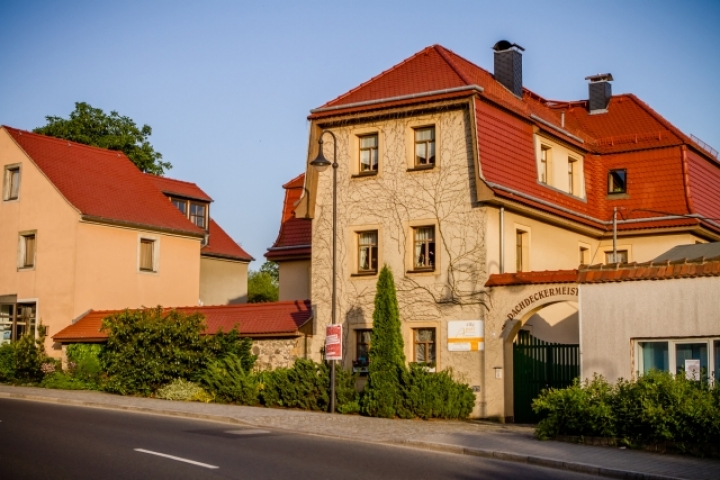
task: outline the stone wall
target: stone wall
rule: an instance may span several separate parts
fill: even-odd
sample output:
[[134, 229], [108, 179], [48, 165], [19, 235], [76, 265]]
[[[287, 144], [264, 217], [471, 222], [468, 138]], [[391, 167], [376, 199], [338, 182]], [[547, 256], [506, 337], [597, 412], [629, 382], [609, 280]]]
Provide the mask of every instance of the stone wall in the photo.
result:
[[280, 368], [291, 367], [297, 358], [303, 358], [303, 337], [296, 338], [270, 339], [253, 339], [252, 353], [257, 356], [257, 360], [255, 364], [255, 368], [261, 370]]

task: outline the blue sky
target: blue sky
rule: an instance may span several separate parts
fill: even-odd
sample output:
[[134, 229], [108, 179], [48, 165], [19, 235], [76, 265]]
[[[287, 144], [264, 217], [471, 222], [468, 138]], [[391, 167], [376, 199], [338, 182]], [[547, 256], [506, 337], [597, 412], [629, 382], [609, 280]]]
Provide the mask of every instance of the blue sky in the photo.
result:
[[106, 111], [115, 110], [153, 128], [152, 143], [174, 167], [167, 176], [198, 183], [215, 201], [211, 208], [212, 216], [256, 259], [251, 268], [258, 268], [278, 231], [283, 192], [281, 185], [303, 171], [307, 148], [309, 111], [428, 46], [437, 43], [492, 71], [492, 45], [503, 38], [524, 46], [524, 86], [547, 98], [565, 100], [588, 98], [585, 75], [612, 72], [614, 93], [634, 93], [686, 133], [695, 135], [720, 150], [720, 1], [480, 1], [287, 1], [206, 1], [40, 2], [0, 1], [0, 123], [28, 130], [43, 125], [47, 114], [67, 117], [79, 100]]

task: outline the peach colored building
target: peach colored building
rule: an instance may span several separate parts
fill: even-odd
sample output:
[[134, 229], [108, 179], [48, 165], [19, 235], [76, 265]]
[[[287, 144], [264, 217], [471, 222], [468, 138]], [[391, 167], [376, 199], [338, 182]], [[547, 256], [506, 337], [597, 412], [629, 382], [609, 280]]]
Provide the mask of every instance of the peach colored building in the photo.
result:
[[[116, 309], [163, 305], [197, 305], [202, 298], [202, 285], [214, 282], [203, 277], [203, 259], [213, 260], [226, 254], [245, 266], [235, 272], [242, 276], [251, 258], [211, 221], [209, 214], [209, 197], [194, 199], [179, 192], [178, 200], [187, 200], [188, 210], [183, 212], [164, 195], [156, 183], [158, 179], [141, 173], [124, 154], [2, 126], [0, 130], [0, 162], [3, 178], [0, 220], [0, 342], [12, 341], [22, 334], [36, 332], [39, 324], [47, 329], [46, 347], [49, 353], [60, 356], [59, 346], [51, 341], [52, 336], [89, 309]], [[223, 292], [219, 299], [242, 298], [246, 293], [246, 280], [240, 279], [234, 293]], [[200, 190], [191, 183], [189, 190]]]

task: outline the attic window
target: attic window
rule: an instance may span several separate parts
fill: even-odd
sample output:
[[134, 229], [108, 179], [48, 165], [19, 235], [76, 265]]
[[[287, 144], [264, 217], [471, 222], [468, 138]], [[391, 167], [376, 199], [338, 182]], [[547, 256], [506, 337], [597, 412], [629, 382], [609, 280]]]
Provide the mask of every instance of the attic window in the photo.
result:
[[3, 194], [3, 200], [17, 200], [19, 196], [20, 172], [20, 168], [17, 164], [12, 166], [6, 166], [4, 171]]
[[608, 176], [608, 194], [621, 194], [627, 192], [627, 173], [625, 169], [618, 169], [614, 170], [610, 170]]

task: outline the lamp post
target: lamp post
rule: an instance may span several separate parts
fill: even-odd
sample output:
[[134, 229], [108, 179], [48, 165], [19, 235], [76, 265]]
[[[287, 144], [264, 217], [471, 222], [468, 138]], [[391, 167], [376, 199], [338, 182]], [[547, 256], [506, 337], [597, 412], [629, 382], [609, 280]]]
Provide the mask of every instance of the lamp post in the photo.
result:
[[[333, 205], [332, 210], [333, 214], [332, 225], [332, 297], [331, 312], [332, 324], [336, 325], [336, 296], [337, 292], [336, 279], [336, 252], [337, 208], [337, 170], [338, 166], [337, 159], [337, 141], [335, 136], [330, 130], [323, 130], [318, 138], [319, 149], [317, 157], [310, 164], [319, 172], [323, 172], [331, 165], [333, 169], [333, 186], [332, 201]], [[330, 381], [331, 385], [330, 400], [330, 413], [335, 413], [335, 373], [336, 361], [331, 359]], [[333, 140], [333, 163], [324, 157], [323, 150], [323, 137], [325, 133], [329, 133]]]

